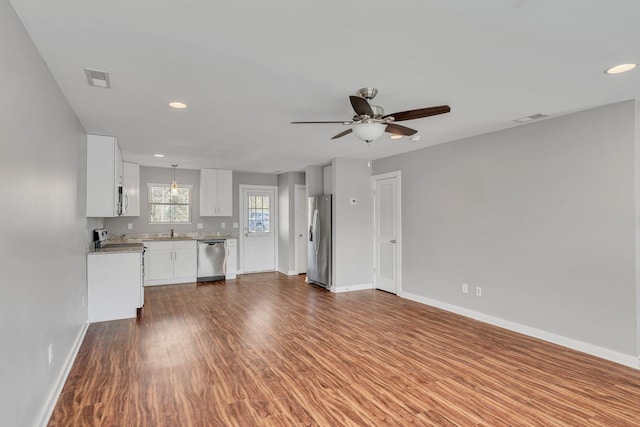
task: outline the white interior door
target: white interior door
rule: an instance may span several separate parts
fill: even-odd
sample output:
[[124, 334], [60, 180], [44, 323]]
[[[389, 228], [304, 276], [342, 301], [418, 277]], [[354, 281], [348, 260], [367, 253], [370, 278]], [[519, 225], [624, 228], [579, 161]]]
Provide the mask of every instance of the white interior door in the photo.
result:
[[397, 294], [399, 287], [400, 274], [398, 266], [400, 265], [400, 215], [399, 172], [372, 177], [374, 181], [374, 239], [375, 245], [374, 258], [374, 288]]
[[275, 197], [276, 191], [275, 187], [259, 186], [241, 186], [240, 187], [240, 219], [241, 223], [240, 246], [240, 270], [245, 273], [275, 270], [276, 238], [276, 228], [277, 220], [275, 208], [276, 204]]
[[295, 236], [294, 240], [295, 266], [295, 270], [296, 274], [306, 273], [307, 267], [307, 249], [308, 245], [307, 238], [307, 203], [306, 186], [300, 185], [294, 185], [294, 199], [295, 219], [294, 230]]

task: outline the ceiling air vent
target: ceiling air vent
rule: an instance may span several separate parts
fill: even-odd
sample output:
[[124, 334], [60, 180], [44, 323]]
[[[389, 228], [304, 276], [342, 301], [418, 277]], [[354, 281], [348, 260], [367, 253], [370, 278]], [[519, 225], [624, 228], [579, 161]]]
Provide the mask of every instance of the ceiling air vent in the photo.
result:
[[110, 83], [109, 76], [108, 72], [90, 69], [84, 69], [88, 80], [89, 85], [102, 88], [111, 88]]
[[516, 119], [513, 121], [520, 123], [526, 123], [532, 121], [541, 119], [549, 117], [549, 115], [540, 113], [537, 113], [529, 116]]

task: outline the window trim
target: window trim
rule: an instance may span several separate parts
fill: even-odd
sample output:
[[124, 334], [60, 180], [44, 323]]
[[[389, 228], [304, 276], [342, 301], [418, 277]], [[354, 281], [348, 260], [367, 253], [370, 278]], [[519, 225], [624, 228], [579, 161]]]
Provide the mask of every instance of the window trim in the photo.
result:
[[[148, 208], [147, 217], [149, 225], [188, 225], [192, 224], [193, 218], [193, 185], [187, 184], [178, 184], [178, 188], [189, 188], [189, 203], [154, 203], [150, 201], [150, 187], [162, 187], [171, 188], [171, 183], [168, 184], [164, 183], [147, 183], [147, 206]], [[151, 222], [151, 210], [152, 205], [171, 206], [188, 206], [189, 210], [189, 218], [188, 222]]]

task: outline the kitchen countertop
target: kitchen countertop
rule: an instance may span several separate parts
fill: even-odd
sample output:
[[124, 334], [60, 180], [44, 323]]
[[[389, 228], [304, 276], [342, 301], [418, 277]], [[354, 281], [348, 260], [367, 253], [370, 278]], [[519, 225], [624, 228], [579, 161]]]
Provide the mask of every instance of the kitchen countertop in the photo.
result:
[[175, 233], [173, 237], [168, 233], [158, 233], [154, 234], [150, 233], [144, 233], [140, 234], [126, 234], [109, 237], [107, 241], [109, 243], [140, 243], [148, 241], [173, 241], [196, 240], [227, 239], [235, 239], [238, 237], [229, 234], [213, 233]]
[[119, 246], [112, 247], [96, 248], [92, 247], [88, 249], [87, 254], [102, 254], [125, 253], [141, 253], [144, 248], [141, 242], [138, 247], [117, 247]]
[[137, 252], [141, 252], [143, 249], [142, 243], [152, 241], [179, 241], [202, 240], [208, 240], [219, 239], [223, 240], [230, 239], [237, 239], [237, 237], [229, 234], [213, 233], [175, 233], [173, 237], [168, 233], [143, 233], [139, 234], [130, 234], [118, 235], [110, 237], [106, 240], [106, 244], [123, 244], [140, 243], [140, 247], [107, 247], [98, 249], [91, 246], [88, 250], [88, 254], [105, 254], [114, 253]]

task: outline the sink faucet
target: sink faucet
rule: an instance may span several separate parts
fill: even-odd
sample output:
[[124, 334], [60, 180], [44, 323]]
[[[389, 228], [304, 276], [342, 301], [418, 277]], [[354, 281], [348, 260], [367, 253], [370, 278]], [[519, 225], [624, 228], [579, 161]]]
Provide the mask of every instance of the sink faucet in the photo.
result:
[[174, 229], [171, 229], [171, 238], [175, 237], [174, 236]]

